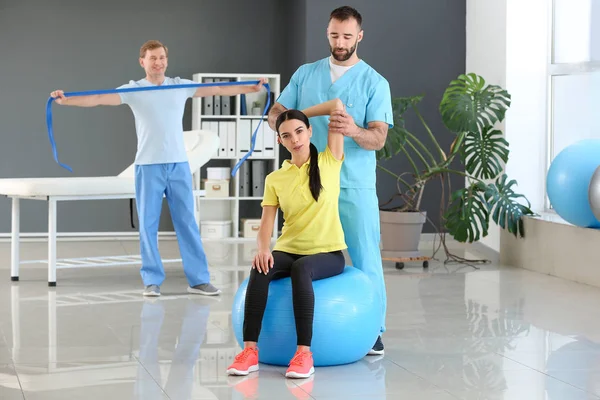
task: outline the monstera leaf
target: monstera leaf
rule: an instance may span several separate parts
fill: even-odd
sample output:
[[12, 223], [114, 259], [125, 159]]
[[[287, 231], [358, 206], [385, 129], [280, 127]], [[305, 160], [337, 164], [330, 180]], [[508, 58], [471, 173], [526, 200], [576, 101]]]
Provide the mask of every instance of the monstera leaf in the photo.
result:
[[388, 130], [388, 133], [385, 145], [382, 149], [376, 151], [376, 160], [388, 159], [398, 154], [406, 143], [407, 139], [407, 132], [405, 125], [404, 114], [410, 106], [419, 102], [422, 98], [422, 96], [415, 96], [411, 97], [398, 97], [392, 99], [392, 104], [394, 119], [394, 127]]
[[498, 121], [502, 121], [510, 104], [510, 96], [507, 91], [496, 85], [485, 86], [485, 79], [473, 73], [460, 75], [456, 80], [452, 80], [449, 86], [444, 93], [440, 106], [440, 110], [443, 122], [449, 130], [456, 133], [465, 132], [475, 132], [488, 125], [493, 125]]
[[[489, 184], [485, 191], [485, 201], [488, 203], [488, 207], [493, 219], [501, 228], [506, 229], [511, 233], [523, 237], [524, 233], [522, 215], [534, 215], [530, 208], [530, 204], [524, 195], [516, 194], [512, 188], [516, 183], [515, 179], [507, 182], [507, 175], [503, 174], [494, 184]], [[517, 201], [524, 198], [527, 204], [526, 206]]]
[[495, 130], [490, 126], [486, 126], [480, 131], [471, 131], [467, 134], [462, 152], [463, 158], [467, 172], [481, 179], [492, 179], [497, 177], [503, 170], [503, 164], [507, 163], [509, 154], [508, 143], [503, 137], [502, 131]]
[[454, 191], [451, 198], [451, 203], [444, 216], [448, 231], [458, 242], [474, 242], [487, 235], [489, 224], [489, 213], [484, 194], [486, 187], [485, 183], [477, 182], [465, 188]]

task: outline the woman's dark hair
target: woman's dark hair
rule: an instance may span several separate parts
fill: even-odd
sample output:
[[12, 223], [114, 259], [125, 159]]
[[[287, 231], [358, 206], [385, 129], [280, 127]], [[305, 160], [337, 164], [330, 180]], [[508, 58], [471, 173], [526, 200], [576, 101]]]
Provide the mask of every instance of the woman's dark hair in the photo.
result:
[[[312, 195], [316, 202], [317, 200], [322, 189], [320, 173], [318, 163], [318, 152], [316, 146], [310, 142], [310, 161], [308, 173], [309, 175], [309, 187]], [[310, 128], [309, 120], [303, 112], [293, 109], [289, 109], [279, 115], [276, 122], [276, 131], [279, 136], [279, 128], [282, 123], [288, 120], [300, 120], [305, 124], [307, 129]]]

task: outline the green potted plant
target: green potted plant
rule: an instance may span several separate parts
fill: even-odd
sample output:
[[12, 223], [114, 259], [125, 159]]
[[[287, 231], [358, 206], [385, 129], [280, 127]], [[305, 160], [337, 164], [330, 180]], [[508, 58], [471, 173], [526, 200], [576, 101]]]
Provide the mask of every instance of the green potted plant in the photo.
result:
[[[444, 151], [417, 108], [423, 96], [399, 97], [393, 99], [394, 127], [389, 131], [385, 146], [377, 152], [378, 168], [394, 177], [397, 185], [397, 190], [390, 200], [380, 206], [382, 241], [382, 255], [390, 257], [408, 257], [418, 254], [418, 246], [423, 224], [429, 219], [441, 235], [447, 257], [458, 259], [450, 254], [442, 238], [446, 232], [459, 242], [475, 242], [487, 236], [491, 218], [497, 224], [515, 235], [523, 236], [522, 215], [532, 215], [529, 201], [522, 195], [514, 192], [515, 180], [509, 180], [503, 169], [509, 158], [509, 144], [504, 138], [502, 132], [494, 128], [495, 123], [502, 122], [510, 105], [511, 95], [498, 85], [487, 85], [481, 76], [472, 73], [462, 74], [452, 81], [444, 93], [439, 108], [442, 120], [449, 133], [455, 136], [448, 152]], [[435, 225], [420, 207], [426, 185], [433, 181], [439, 181], [442, 185], [442, 193], [446, 192], [450, 174], [456, 174], [465, 178], [465, 187], [453, 191], [447, 200], [442, 194], [441, 205], [441, 222]], [[406, 158], [411, 167], [409, 171], [397, 173], [381, 165], [380, 161], [389, 159], [399, 154]], [[424, 138], [407, 130], [404, 116], [410, 108], [424, 127]], [[395, 198], [401, 198], [401, 206], [386, 208]], [[463, 164], [464, 168], [456, 168], [455, 163]]]

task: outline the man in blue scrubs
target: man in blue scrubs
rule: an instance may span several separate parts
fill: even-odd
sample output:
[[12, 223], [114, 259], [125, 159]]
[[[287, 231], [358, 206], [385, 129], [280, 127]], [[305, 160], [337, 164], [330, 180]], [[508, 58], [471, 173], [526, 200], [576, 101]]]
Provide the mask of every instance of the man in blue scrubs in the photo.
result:
[[[136, 201], [140, 224], [141, 275], [145, 288], [143, 295], [148, 296], [160, 296], [160, 287], [166, 277], [158, 248], [158, 229], [164, 195], [168, 203], [180, 250], [184, 272], [189, 284], [188, 293], [212, 296], [222, 292], [211, 284], [207, 261], [194, 213], [194, 203], [191, 172], [184, 144], [182, 120], [187, 99], [192, 97], [215, 96], [232, 96], [238, 94], [260, 91], [266, 79], [261, 79], [257, 85], [220, 87], [216, 86], [150, 91], [115, 93], [97, 95], [66, 97], [63, 91], [58, 90], [51, 93], [57, 104], [83, 107], [128, 105], [133, 112], [138, 141], [135, 162], [135, 183]], [[143, 44], [140, 50], [139, 62], [147, 76], [137, 81], [131, 81], [119, 88], [136, 88], [165, 85], [195, 84], [190, 80], [164, 76], [168, 63], [168, 48], [158, 41], [152, 40]]]
[[[384, 146], [389, 128], [393, 127], [393, 118], [390, 87], [388, 81], [357, 56], [356, 49], [363, 36], [361, 15], [353, 8], [346, 6], [335, 9], [331, 14], [327, 32], [331, 55], [315, 62], [302, 65], [295, 73], [269, 113], [269, 124], [273, 130], [278, 115], [287, 109], [303, 109], [339, 97], [345, 105], [345, 111], [338, 112], [329, 117], [315, 117], [311, 119], [313, 130], [312, 141], [320, 152], [326, 148], [328, 128], [345, 134], [345, 159], [341, 174], [341, 190], [339, 202], [340, 216], [349, 253], [353, 265], [367, 274], [379, 292], [382, 300], [380, 333], [385, 331], [386, 293], [380, 249], [380, 225], [378, 200], [376, 190], [376, 162], [375, 151]], [[383, 354], [384, 348], [380, 335], [369, 354]]]

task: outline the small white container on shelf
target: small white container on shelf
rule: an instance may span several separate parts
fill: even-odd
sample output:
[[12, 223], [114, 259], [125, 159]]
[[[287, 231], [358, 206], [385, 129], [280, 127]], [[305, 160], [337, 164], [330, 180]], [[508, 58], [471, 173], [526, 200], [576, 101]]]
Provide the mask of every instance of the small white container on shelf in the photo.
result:
[[204, 188], [206, 192], [206, 197], [229, 197], [230, 193], [230, 181], [223, 179], [216, 180], [210, 179], [206, 179], [204, 182]]
[[204, 238], [222, 238], [231, 237], [231, 233], [232, 221], [214, 221], [206, 220], [204, 221], [200, 221], [201, 227], [201, 236]]
[[242, 219], [243, 228], [242, 232], [242, 236], [245, 238], [255, 238], [258, 236], [258, 232], [260, 227], [260, 219]]
[[231, 168], [227, 167], [211, 167], [207, 168], [207, 179], [210, 180], [229, 180], [231, 176]]

